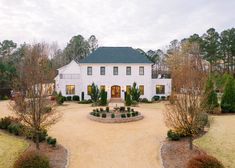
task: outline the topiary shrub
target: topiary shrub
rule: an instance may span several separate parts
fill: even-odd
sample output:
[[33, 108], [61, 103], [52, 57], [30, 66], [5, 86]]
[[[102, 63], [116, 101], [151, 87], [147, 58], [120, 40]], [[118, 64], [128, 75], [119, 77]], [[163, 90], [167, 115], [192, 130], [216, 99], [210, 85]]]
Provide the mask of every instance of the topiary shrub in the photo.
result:
[[154, 96], [153, 96], [152, 100], [156, 101], [160, 100], [160, 96], [156, 96], [158, 95]]
[[37, 152], [25, 152], [27, 153], [23, 153], [14, 164], [14, 168], [50, 168], [49, 159], [45, 156], [41, 154], [40, 154]]
[[106, 112], [109, 112], [109, 107], [106, 107]]
[[204, 155], [199, 155], [193, 158], [188, 162], [187, 167], [188, 168], [224, 168], [224, 167], [220, 161], [219, 161], [215, 158], [211, 156], [207, 155], [206, 155], [202, 154]]
[[71, 96], [67, 96], [66, 99], [66, 101], [71, 101], [72, 99], [72, 97]]
[[111, 118], [115, 118], [115, 114], [113, 112], [111, 115]]
[[152, 102], [147, 99], [147, 98], [144, 98], [140, 99], [140, 102], [145, 103], [150, 103]]
[[136, 115], [135, 111], [134, 113], [133, 111], [131, 114], [132, 117], [135, 117]]
[[80, 97], [78, 95], [74, 95], [73, 97], [73, 101], [80, 101]]
[[104, 118], [106, 118], [106, 113], [102, 113], [101, 117]]
[[121, 118], [126, 118], [126, 114], [121, 114]]
[[121, 107], [120, 108], [120, 112], [125, 112], [125, 107], [123, 106]]
[[128, 119], [131, 115], [131, 113], [127, 113], [127, 114]]
[[106, 106], [107, 104], [107, 91], [106, 93], [104, 89], [101, 89], [100, 96], [100, 105], [102, 106]]
[[137, 86], [136, 82], [134, 82], [132, 87], [131, 88], [131, 94], [132, 100], [138, 102], [141, 94], [139, 88]]
[[47, 143], [53, 147], [55, 147], [57, 142], [56, 138], [53, 138], [49, 136], [47, 139]]
[[132, 102], [131, 97], [131, 95], [127, 93], [126, 95], [126, 99], [125, 104], [127, 106], [131, 106]]
[[161, 100], [166, 100], [166, 96], [161, 96]]
[[127, 111], [130, 112], [131, 108], [129, 107], [127, 107]]
[[100, 111], [103, 112], [105, 110], [102, 108], [100, 108]]
[[167, 133], [167, 135], [168, 139], [174, 141], [178, 141], [180, 139], [180, 135], [177, 133], [171, 130], [170, 129]]
[[226, 83], [223, 96], [222, 97], [221, 104], [221, 108], [222, 112], [235, 112], [235, 84], [234, 80], [232, 76], [229, 76]]

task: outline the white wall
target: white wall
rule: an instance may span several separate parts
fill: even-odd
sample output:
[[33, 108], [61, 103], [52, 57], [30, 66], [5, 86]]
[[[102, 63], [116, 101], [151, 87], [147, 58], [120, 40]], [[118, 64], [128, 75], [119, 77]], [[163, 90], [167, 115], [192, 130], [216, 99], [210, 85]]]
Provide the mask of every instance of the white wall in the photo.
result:
[[[170, 95], [171, 87], [171, 79], [152, 79], [151, 64], [78, 64], [72, 61], [71, 63], [59, 69], [59, 73], [57, 77], [55, 78], [56, 84], [56, 90], [57, 92], [61, 91], [62, 95], [66, 96], [66, 85], [75, 85], [75, 95], [79, 95], [81, 98], [81, 94], [83, 91], [85, 95], [85, 99], [90, 99], [90, 97], [87, 93], [87, 86], [92, 84], [93, 82], [100, 87], [102, 85], [106, 85], [106, 90], [108, 94], [108, 100], [111, 96], [111, 86], [116, 85], [120, 86], [122, 91], [121, 92], [121, 98], [124, 99], [124, 91], [126, 91], [126, 85], [130, 85], [132, 86], [135, 81], [139, 85], [144, 85], [144, 95], [141, 96], [141, 98], [146, 98], [150, 100], [155, 95], [156, 91], [156, 84], [160, 84], [165, 85], [165, 92], [166, 90], [165, 96]], [[78, 74], [80, 75], [79, 79], [60, 79], [59, 74]], [[113, 67], [118, 65], [118, 75], [113, 75]], [[131, 75], [126, 75], [126, 67], [131, 65]], [[144, 65], [144, 75], [139, 75], [139, 67]], [[88, 65], [92, 67], [92, 75], [87, 75], [87, 69]], [[100, 69], [101, 65], [105, 67], [105, 75], [100, 75]]]

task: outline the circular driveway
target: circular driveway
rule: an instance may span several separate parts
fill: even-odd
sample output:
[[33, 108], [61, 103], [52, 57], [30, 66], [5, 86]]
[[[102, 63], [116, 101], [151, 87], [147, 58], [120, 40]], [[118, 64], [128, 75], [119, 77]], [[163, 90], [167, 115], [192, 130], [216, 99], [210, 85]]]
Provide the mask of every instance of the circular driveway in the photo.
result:
[[57, 138], [58, 142], [67, 148], [69, 153], [69, 168], [156, 168], [160, 167], [159, 155], [160, 153], [160, 143], [166, 136], [167, 129], [164, 124], [162, 112], [164, 108], [164, 103], [140, 104], [140, 106], [133, 109], [135, 109], [144, 115], [144, 119], [136, 122], [114, 124], [102, 123], [92, 121], [87, 118], [88, 113], [93, 109], [90, 105], [73, 103], [70, 103], [66, 103], [62, 106], [58, 107], [59, 111], [63, 112], [63, 116], [60, 121], [50, 128], [49, 134]]

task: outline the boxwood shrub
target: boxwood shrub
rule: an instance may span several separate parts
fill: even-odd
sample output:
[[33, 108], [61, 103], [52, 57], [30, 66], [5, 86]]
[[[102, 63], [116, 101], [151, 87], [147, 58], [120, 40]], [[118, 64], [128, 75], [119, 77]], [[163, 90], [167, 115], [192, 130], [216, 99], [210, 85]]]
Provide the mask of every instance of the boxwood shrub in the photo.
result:
[[121, 118], [126, 118], [126, 114], [122, 113], [124, 114], [121, 114]]
[[80, 101], [80, 97], [78, 95], [74, 95], [73, 97], [73, 101]]
[[113, 112], [111, 115], [111, 118], [115, 118], [115, 114]]
[[101, 117], [102, 115], [102, 118], [106, 118], [106, 113], [102, 113]]
[[180, 139], [180, 135], [177, 133], [171, 130], [170, 129], [167, 133], [167, 135], [168, 139], [174, 141], [178, 141]]

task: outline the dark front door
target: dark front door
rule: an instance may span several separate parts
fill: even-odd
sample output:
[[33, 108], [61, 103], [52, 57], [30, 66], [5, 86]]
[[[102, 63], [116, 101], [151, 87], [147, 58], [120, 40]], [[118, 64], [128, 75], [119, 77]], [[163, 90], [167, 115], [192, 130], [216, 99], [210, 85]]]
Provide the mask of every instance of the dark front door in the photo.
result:
[[115, 86], [117, 85], [111, 87], [111, 97], [114, 98], [120, 98], [121, 94], [121, 90], [120, 86]]

